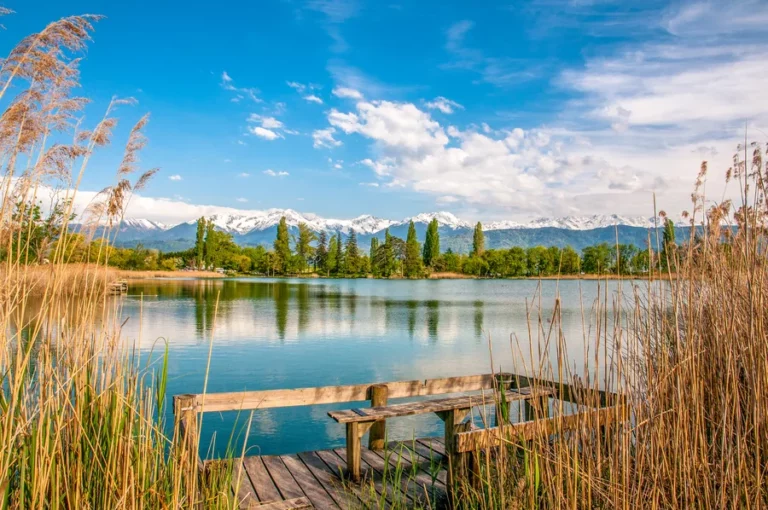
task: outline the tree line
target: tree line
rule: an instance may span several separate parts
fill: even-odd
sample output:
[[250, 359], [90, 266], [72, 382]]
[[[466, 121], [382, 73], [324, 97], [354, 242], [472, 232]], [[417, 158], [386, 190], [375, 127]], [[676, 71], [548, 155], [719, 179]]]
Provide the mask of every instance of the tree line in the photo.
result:
[[[482, 224], [478, 222], [474, 229], [471, 253], [463, 254], [441, 250], [438, 221], [434, 218], [428, 225], [423, 245], [419, 242], [414, 222], [410, 223], [405, 241], [385, 230], [384, 239], [372, 238], [367, 250], [359, 246], [357, 235], [353, 229], [344, 238], [341, 233], [313, 232], [305, 223], [299, 223], [296, 234], [291, 234], [284, 216], [278, 224], [272, 250], [262, 246], [242, 247], [236, 244], [230, 234], [217, 230], [212, 221], [202, 217], [197, 222], [195, 244], [191, 249], [174, 252], [163, 252], [138, 245], [133, 248], [114, 247], [104, 239], [89, 242], [83, 234], [74, 234], [70, 239], [67, 259], [71, 262], [94, 262], [106, 260], [108, 264], [122, 269], [143, 270], [171, 270], [192, 269], [275, 276], [316, 274], [331, 277], [421, 278], [433, 273], [455, 273], [481, 277], [530, 277], [585, 274], [645, 274], [653, 267], [663, 269], [678, 255], [674, 225], [668, 219], [664, 226], [661, 253], [629, 244], [610, 245], [602, 243], [586, 247], [579, 253], [571, 247], [537, 246], [526, 248], [486, 249]], [[33, 248], [28, 251], [34, 259], [30, 263], [43, 262], [47, 246], [41, 240], [50, 238], [62, 219], [60, 210], [56, 210], [46, 219], [35, 209], [23, 231], [26, 238], [18, 240]]]

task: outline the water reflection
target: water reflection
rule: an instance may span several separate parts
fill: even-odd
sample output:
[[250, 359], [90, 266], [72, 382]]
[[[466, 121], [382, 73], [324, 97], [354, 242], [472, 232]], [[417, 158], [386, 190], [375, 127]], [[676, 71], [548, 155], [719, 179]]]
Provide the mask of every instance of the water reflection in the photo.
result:
[[[225, 279], [132, 282], [128, 297], [123, 298], [124, 316], [137, 318], [141, 307], [141, 332], [137, 320], [127, 321], [124, 340], [147, 353], [159, 336], [170, 340], [170, 394], [200, 392], [205, 378], [209, 342], [214, 344], [208, 388], [211, 392], [303, 387], [465, 375], [489, 371], [489, 337], [496, 369], [515, 370], [523, 366], [510, 350], [510, 334], [527, 339], [526, 301], [537, 293], [538, 281], [422, 281]], [[344, 428], [326, 417], [327, 410], [344, 405], [255, 411], [249, 442], [267, 453], [285, 453], [344, 445]], [[584, 351], [578, 282], [559, 282], [562, 305], [562, 329], [567, 341], [565, 354], [571, 366], [583, 364]], [[388, 431], [391, 439], [439, 433], [441, 425], [436, 417], [424, 416], [393, 420]], [[229, 436], [237, 413], [206, 416], [202, 442], [205, 448], [216, 431], [219, 438]], [[542, 282], [542, 316], [551, 316], [557, 282]], [[597, 297], [597, 283], [583, 282], [581, 290], [585, 304]]]

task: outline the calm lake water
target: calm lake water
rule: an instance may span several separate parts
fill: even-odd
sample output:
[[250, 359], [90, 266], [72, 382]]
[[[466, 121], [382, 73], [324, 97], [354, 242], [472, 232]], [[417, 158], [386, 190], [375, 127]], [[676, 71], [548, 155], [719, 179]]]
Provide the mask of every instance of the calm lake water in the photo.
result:
[[[590, 328], [590, 311], [598, 294], [598, 281], [458, 280], [387, 281], [383, 280], [283, 280], [234, 278], [218, 280], [131, 281], [129, 295], [122, 298], [125, 341], [138, 347], [146, 362], [153, 349], [162, 353], [166, 339], [170, 347], [168, 395], [202, 392], [208, 358], [209, 342], [213, 342], [208, 392], [275, 389], [419, 379], [485, 373], [490, 372], [489, 338], [495, 368], [522, 373], [529, 362], [526, 305], [532, 309], [534, 336], [540, 303], [544, 329], [548, 329], [557, 293], [561, 298], [562, 327], [566, 341], [565, 359], [579, 372], [583, 371], [585, 346], [582, 318]], [[255, 410], [247, 444], [263, 454], [289, 453], [344, 445], [344, 427], [327, 418], [328, 409], [350, 408], [350, 404]], [[434, 416], [418, 416], [387, 421], [389, 439], [404, 439], [442, 434], [442, 423]], [[215, 434], [215, 454], [220, 454], [237, 422], [237, 413], [205, 413], [201, 445], [206, 450]], [[623, 292], [630, 293], [633, 282], [609, 282], [609, 297], [622, 285]], [[516, 335], [526, 354], [522, 356], [510, 346], [510, 335]], [[557, 349], [553, 342], [549, 353], [556, 357]], [[238, 419], [241, 426], [247, 418], [247, 413]]]

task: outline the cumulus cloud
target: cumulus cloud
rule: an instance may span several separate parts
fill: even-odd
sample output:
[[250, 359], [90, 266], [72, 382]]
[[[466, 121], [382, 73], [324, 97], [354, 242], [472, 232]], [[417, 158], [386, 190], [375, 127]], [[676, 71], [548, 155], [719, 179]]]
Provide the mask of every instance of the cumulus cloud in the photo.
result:
[[309, 94], [311, 95], [304, 96], [303, 99], [309, 102], [313, 102], [319, 104], [323, 104], [323, 100], [319, 97], [313, 94]]
[[358, 100], [363, 98], [362, 93], [352, 88], [344, 87], [337, 87], [333, 89], [332, 93], [336, 96], [340, 98], [348, 98]]
[[312, 135], [314, 148], [334, 148], [342, 145], [341, 141], [335, 139], [333, 135], [337, 131], [332, 127], [323, 129], [315, 130]]
[[271, 177], [284, 177], [289, 175], [289, 172], [285, 171], [275, 171], [271, 169], [268, 169], [262, 172], [264, 174]]
[[240, 203], [246, 203], [249, 201], [245, 198], [240, 197], [235, 200]]
[[180, 181], [182, 180], [182, 176], [178, 174], [175, 174], [168, 177], [170, 181]]
[[446, 114], [451, 114], [457, 109], [463, 109], [463, 106], [456, 102], [441, 96], [439, 96], [432, 101], [426, 102], [425, 106], [430, 109], [436, 109]]
[[279, 138], [284, 138], [281, 134], [269, 129], [259, 126], [252, 126], [248, 128], [249, 132], [254, 135], [270, 141], [275, 140]]

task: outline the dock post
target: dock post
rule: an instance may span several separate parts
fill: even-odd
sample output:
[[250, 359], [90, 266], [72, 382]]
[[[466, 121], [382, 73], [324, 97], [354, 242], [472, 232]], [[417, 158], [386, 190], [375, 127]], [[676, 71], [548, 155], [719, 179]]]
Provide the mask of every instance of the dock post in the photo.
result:
[[[386, 420], [378, 420], [372, 426], [369, 435], [369, 450], [384, 450], [386, 439]], [[370, 395], [371, 407], [377, 407], [386, 406], [388, 401], [388, 386], [384, 384], [377, 384], [370, 387]]]
[[174, 396], [174, 414], [176, 422], [176, 429], [178, 433], [177, 441], [177, 445], [181, 446], [183, 454], [189, 458], [191, 466], [199, 468], [203, 465], [199, 459], [198, 452], [197, 415], [195, 404], [195, 399], [194, 395], [185, 394]]

